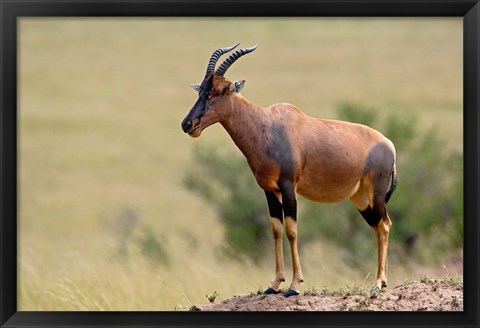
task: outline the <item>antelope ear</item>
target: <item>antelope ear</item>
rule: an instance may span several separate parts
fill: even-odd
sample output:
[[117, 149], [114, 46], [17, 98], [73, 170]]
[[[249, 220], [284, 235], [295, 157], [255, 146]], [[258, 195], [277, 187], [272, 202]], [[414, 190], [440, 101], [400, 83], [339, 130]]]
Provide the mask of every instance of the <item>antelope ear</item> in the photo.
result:
[[239, 80], [241, 81], [236, 81], [231, 84], [230, 87], [230, 91], [235, 93], [239, 93], [243, 88], [245, 83], [245, 80]]
[[200, 88], [200, 84], [198, 83], [194, 84], [191, 84], [191, 86], [195, 91], [199, 92]]

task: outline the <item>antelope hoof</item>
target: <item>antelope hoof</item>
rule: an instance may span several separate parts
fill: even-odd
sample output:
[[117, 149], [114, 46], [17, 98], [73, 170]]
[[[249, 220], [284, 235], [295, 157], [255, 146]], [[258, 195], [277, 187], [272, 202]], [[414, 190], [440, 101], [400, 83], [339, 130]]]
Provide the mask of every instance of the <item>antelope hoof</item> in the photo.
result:
[[378, 297], [378, 296], [380, 292], [380, 287], [379, 287], [376, 285], [375, 285], [371, 288], [370, 293], [370, 298], [374, 298]]
[[279, 289], [278, 291], [270, 287], [264, 291], [263, 294], [266, 295], [273, 294], [277, 294], [281, 291]]
[[285, 293], [284, 292], [284, 296], [287, 297], [299, 295], [299, 293], [297, 291], [290, 289]]

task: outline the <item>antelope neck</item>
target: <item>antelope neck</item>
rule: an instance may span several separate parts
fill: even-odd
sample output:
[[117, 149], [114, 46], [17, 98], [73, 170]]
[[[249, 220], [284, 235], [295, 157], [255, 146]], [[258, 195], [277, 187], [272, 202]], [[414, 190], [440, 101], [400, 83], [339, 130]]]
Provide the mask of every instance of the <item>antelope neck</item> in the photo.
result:
[[257, 146], [264, 140], [268, 124], [268, 117], [265, 109], [258, 107], [239, 95], [236, 95], [232, 102], [229, 115], [225, 119], [220, 122], [237, 146], [248, 159], [262, 148]]

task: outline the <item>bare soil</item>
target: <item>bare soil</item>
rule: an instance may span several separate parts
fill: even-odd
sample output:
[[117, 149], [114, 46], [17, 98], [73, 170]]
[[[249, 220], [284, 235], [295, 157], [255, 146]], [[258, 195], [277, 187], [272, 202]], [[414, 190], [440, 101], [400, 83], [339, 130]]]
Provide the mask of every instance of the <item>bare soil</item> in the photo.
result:
[[332, 292], [325, 290], [318, 291], [313, 289], [297, 296], [285, 297], [281, 294], [271, 295], [263, 295], [259, 292], [241, 296], [234, 296], [219, 302], [215, 301], [208, 304], [191, 306], [190, 311], [463, 311], [463, 282], [457, 278], [432, 279], [424, 277], [419, 281], [411, 281], [403, 283], [393, 288], [387, 288], [382, 290], [377, 297], [371, 298], [367, 290], [356, 287]]

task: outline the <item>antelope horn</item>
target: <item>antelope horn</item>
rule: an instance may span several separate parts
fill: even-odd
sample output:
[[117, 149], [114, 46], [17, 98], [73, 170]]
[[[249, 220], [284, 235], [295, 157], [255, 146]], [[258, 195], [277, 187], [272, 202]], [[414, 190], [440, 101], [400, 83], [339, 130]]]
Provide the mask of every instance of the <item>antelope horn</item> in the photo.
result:
[[238, 43], [235, 45], [230, 47], [217, 49], [212, 55], [209, 61], [207, 68], [206, 75], [212, 75], [214, 72], [215, 66], [220, 56], [232, 50], [238, 46], [240, 44]]
[[221, 76], [223, 76], [228, 68], [240, 57], [253, 51], [257, 48], [258, 44], [257, 44], [252, 47], [248, 48], [240, 49], [236, 51], [232, 54], [226, 59], [225, 60], [216, 71], [215, 74]]

